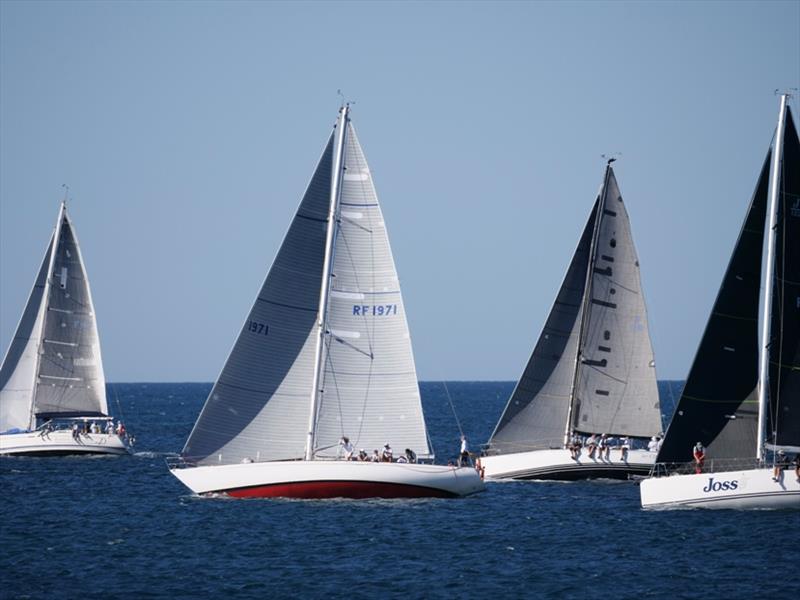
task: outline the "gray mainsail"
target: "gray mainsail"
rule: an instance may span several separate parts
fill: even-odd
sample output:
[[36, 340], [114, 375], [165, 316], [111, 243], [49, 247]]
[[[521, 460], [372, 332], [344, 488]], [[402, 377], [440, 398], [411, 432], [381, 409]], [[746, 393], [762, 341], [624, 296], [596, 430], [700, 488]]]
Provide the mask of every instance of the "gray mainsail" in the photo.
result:
[[639, 263], [632, 237], [629, 218], [612, 169], [609, 165], [601, 205], [602, 211], [595, 238], [589, 288], [585, 299], [586, 313], [577, 372], [572, 415], [572, 429], [585, 433], [604, 433], [637, 437], [649, 437], [661, 431], [661, 419], [653, 353], [648, 330], [647, 312], [641, 286]]
[[52, 251], [54, 233], [49, 243], [33, 287], [11, 344], [0, 368], [0, 433], [14, 429], [28, 430], [34, 426], [35, 420], [32, 403], [35, 386], [38, 361], [38, 351], [45, 304], [43, 300]]
[[74, 228], [66, 212], [63, 211], [49, 273], [50, 281], [45, 293], [45, 306], [39, 351], [37, 381], [34, 397], [34, 408], [38, 417], [108, 415], [104, 376], [96, 318], [87, 275]]
[[565, 428], [569, 412], [582, 311], [582, 305], [592, 237], [595, 227], [598, 199], [592, 210], [538, 341], [526, 366], [489, 441], [492, 450], [501, 453], [562, 446]]
[[650, 437], [662, 429], [653, 356], [648, 330], [646, 309], [640, 282], [639, 267], [628, 218], [611, 165], [606, 170], [603, 186], [579, 242], [553, 307], [530, 359], [489, 442], [491, 452], [510, 453], [533, 449], [563, 446], [565, 434], [572, 431]]
[[226, 362], [183, 449], [182, 455], [201, 464], [236, 463], [244, 459], [263, 460], [300, 459], [304, 453], [316, 350], [318, 305], [324, 260], [333, 163], [333, 135], [330, 136], [316, 169], [272, 266]]
[[403, 301], [385, 224], [369, 168], [353, 127], [348, 118], [345, 133], [343, 167], [333, 247], [333, 258], [324, 343], [324, 363], [315, 437], [315, 445], [319, 456], [335, 454], [338, 438], [347, 435], [355, 447], [371, 451], [388, 443], [401, 451], [409, 447], [421, 457], [428, 457], [430, 452]]

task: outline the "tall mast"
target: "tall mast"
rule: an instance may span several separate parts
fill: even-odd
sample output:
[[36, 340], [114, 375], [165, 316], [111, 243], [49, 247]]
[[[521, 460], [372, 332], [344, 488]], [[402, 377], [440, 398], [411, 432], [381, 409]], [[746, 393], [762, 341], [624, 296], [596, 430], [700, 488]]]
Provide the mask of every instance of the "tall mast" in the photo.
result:
[[564, 445], [566, 446], [572, 433], [572, 419], [578, 375], [579, 366], [581, 361], [584, 333], [587, 321], [588, 306], [591, 298], [591, 289], [594, 260], [599, 230], [604, 208], [608, 180], [613, 159], [608, 161], [600, 194], [592, 237], [590, 246], [589, 257], [582, 301], [581, 320], [578, 336], [578, 345], [573, 373], [573, 378], [570, 393], [570, 402], [565, 426]]
[[53, 266], [58, 247], [61, 231], [66, 209], [66, 200], [67, 198], [66, 193], [64, 198], [61, 202], [54, 234], [53, 241], [48, 262], [48, 267], [40, 310], [44, 311], [40, 325], [40, 329], [38, 333], [39, 338], [37, 342], [36, 361], [36, 365], [34, 371], [34, 379], [30, 404], [29, 429], [33, 428], [35, 424], [35, 400], [38, 386], [39, 372], [39, 366], [44, 335], [43, 331], [45, 322], [47, 315], [47, 307], [53, 274]]
[[323, 358], [324, 340], [327, 327], [327, 312], [332, 265], [336, 223], [339, 205], [340, 185], [344, 159], [344, 146], [349, 110], [349, 105], [345, 104], [340, 110], [335, 151], [334, 156], [327, 229], [326, 234], [325, 253], [323, 266], [317, 325], [317, 342], [313, 376], [313, 385], [311, 394], [307, 438], [305, 450], [305, 460], [313, 460], [315, 438], [316, 420], [319, 402], [321, 372], [323, 367]]
[[786, 108], [787, 100], [790, 94], [782, 94], [776, 131], [770, 171], [769, 192], [769, 204], [768, 208], [769, 218], [767, 245], [766, 265], [762, 301], [762, 336], [759, 371], [759, 383], [758, 392], [759, 402], [758, 425], [758, 438], [756, 452], [756, 458], [763, 461], [767, 430], [768, 391], [769, 379], [769, 354], [771, 331], [771, 322], [773, 287], [778, 200], [780, 180]]

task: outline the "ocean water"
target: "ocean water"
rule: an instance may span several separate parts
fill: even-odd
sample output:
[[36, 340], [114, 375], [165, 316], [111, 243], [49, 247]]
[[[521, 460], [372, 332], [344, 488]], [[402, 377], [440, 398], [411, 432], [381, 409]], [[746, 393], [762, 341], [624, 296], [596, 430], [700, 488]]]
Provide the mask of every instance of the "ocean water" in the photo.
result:
[[[434, 598], [732, 598], [800, 598], [797, 560], [800, 556], [800, 514], [786, 511], [641, 511], [637, 485], [626, 482], [515, 482], [490, 484], [486, 493], [457, 500], [236, 500], [193, 497], [167, 470], [163, 458], [180, 450], [209, 390], [209, 384], [114, 384], [108, 395], [138, 439], [134, 457], [0, 458], [0, 598]], [[514, 384], [502, 382], [450, 382], [446, 384], [462, 426], [475, 447], [488, 437]], [[443, 461], [457, 453], [459, 431], [442, 383], [422, 383], [423, 401], [434, 446]], [[662, 401], [670, 414], [682, 383], [661, 381]]]

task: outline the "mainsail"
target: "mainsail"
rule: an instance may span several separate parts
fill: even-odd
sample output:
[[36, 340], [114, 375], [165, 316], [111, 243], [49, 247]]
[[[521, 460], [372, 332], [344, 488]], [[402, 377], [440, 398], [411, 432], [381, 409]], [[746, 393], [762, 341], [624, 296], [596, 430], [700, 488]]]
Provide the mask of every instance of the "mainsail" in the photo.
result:
[[586, 434], [601, 433], [639, 437], [649, 437], [661, 431], [661, 419], [653, 353], [648, 330], [647, 314], [641, 285], [639, 263], [631, 232], [630, 223], [613, 171], [609, 165], [601, 205], [602, 211], [595, 237], [589, 287], [586, 293], [586, 314], [577, 370], [571, 428]]
[[612, 169], [608, 165], [601, 193], [593, 208], [548, 319], [526, 368], [490, 440], [491, 450], [503, 453], [532, 449], [562, 446], [565, 432], [604, 433], [642, 437], [653, 435], [662, 429], [653, 357], [648, 330], [646, 309], [640, 282], [639, 265], [631, 233], [629, 219]]
[[0, 372], [0, 432], [13, 428], [27, 429], [35, 426], [35, 418], [104, 415], [108, 413], [104, 378], [96, 320], [87, 276], [74, 228], [62, 203], [57, 225], [13, 341]]
[[758, 313], [760, 293], [762, 257], [771, 154], [768, 152], [745, 219], [685, 385], [657, 458], [657, 462], [680, 463], [691, 460], [693, 445], [699, 441], [705, 445], [709, 456], [718, 459], [755, 457], [757, 435], [758, 331]]
[[324, 366], [315, 440], [320, 455], [333, 453], [340, 437], [347, 436], [355, 447], [373, 450], [389, 442], [401, 451], [409, 447], [421, 457], [429, 456], [430, 452], [403, 300], [385, 225], [370, 171], [353, 127], [348, 119], [345, 133], [344, 164], [333, 248], [333, 260], [325, 339]]
[[[338, 439], [344, 434], [361, 447], [378, 448], [387, 442], [401, 449], [410, 448], [423, 457], [430, 454], [403, 303], [385, 226], [367, 163], [348, 117], [348, 107], [344, 107], [294, 219], [245, 324], [181, 454], [199, 464], [227, 464], [244, 460], [267, 461], [302, 459], [305, 455], [310, 420], [314, 445], [310, 457], [335, 455]], [[318, 349], [322, 358], [320, 373], [315, 377]], [[328, 226], [334, 227], [328, 248]], [[325, 256], [332, 257], [328, 270]]]
[[785, 448], [792, 452], [800, 452], [800, 144], [790, 110], [787, 105], [783, 145], [781, 176], [778, 186], [778, 195], [774, 290], [772, 308], [769, 374], [769, 405], [766, 442], [774, 447]]

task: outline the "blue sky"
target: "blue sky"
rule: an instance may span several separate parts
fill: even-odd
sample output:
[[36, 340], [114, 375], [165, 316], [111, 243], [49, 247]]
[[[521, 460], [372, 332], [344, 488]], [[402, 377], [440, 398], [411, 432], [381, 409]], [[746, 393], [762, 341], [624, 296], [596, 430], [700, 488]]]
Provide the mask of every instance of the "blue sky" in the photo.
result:
[[339, 88], [355, 102], [353, 117], [380, 195], [404, 292], [419, 374], [422, 379], [517, 379], [538, 336], [603, 176], [602, 153], [623, 152], [615, 171], [632, 220], [660, 378], [685, 378], [775, 126], [778, 104], [774, 88], [800, 87], [800, 2], [712, 2], [416, 3], [12, 2], [0, 2], [0, 346], [7, 349], [53, 226], [64, 182], [71, 186], [70, 208], [81, 242], [97, 310], [107, 378], [113, 381], [210, 381], [216, 377], [281, 241], [336, 116]]

